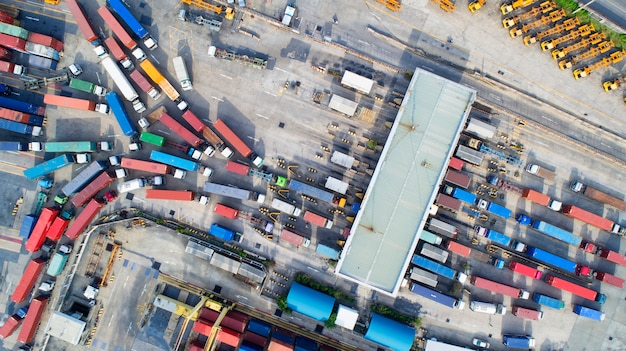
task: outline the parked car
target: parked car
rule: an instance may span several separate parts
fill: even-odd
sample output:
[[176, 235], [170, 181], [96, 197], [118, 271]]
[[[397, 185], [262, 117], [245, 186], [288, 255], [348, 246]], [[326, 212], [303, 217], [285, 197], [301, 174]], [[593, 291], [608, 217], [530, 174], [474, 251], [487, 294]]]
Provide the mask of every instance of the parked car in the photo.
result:
[[481, 339], [477, 338], [473, 338], [472, 341], [472, 345], [486, 349], [487, 349], [490, 347], [490, 343]]

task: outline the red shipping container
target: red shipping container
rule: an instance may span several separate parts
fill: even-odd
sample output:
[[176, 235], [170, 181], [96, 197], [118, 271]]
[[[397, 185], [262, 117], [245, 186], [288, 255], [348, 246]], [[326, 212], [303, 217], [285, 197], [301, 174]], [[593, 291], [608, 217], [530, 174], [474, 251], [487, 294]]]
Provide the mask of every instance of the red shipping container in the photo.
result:
[[242, 175], [246, 176], [250, 175], [249, 174], [250, 167], [246, 165], [236, 162], [228, 161], [227, 162], [225, 169], [228, 171]]
[[594, 275], [597, 280], [601, 281], [614, 286], [621, 288], [623, 288], [625, 283], [624, 279], [622, 279], [613, 275], [603, 272], [595, 272]]
[[190, 191], [168, 190], [154, 189], [146, 189], [146, 198], [149, 199], [165, 200], [186, 201], [194, 201], [194, 192]]
[[618, 264], [622, 266], [626, 266], [626, 258], [622, 255], [617, 252], [612, 251], [607, 249], [602, 249], [600, 252], [599, 256], [611, 262]]
[[518, 306], [513, 306], [512, 310], [512, 314], [517, 317], [526, 319], [535, 320], [541, 320], [543, 317], [543, 312]]
[[115, 59], [119, 61], [122, 60], [127, 57], [127, 55], [120, 46], [117, 41], [114, 37], [109, 37], [104, 40], [105, 45], [106, 45], [110, 52], [115, 58]]
[[66, 219], [60, 217], [56, 217], [50, 226], [46, 235], [47, 238], [53, 241], [56, 241], [60, 239], [63, 233], [69, 224], [70, 221]]
[[327, 225], [330, 221], [326, 218], [310, 211], [306, 211], [303, 217], [304, 220], [309, 222], [314, 225], [321, 227], [325, 227], [329, 229]]
[[567, 205], [563, 207], [562, 212], [566, 215], [582, 221], [586, 223], [597, 227], [603, 230], [607, 231], [611, 231], [614, 225], [614, 222], [595, 214], [572, 205]]
[[0, 338], [4, 339], [10, 336], [17, 329], [20, 324], [22, 320], [16, 315], [12, 315], [7, 319], [2, 327], [0, 327]]
[[78, 25], [79, 28], [85, 37], [88, 42], [92, 42], [98, 38], [91, 25], [89, 20], [86, 16], [80, 4], [75, 0], [66, 0], [65, 3], [68, 8], [69, 9]]
[[197, 132], [201, 133], [202, 131], [206, 126], [192, 111], [188, 109], [188, 110], [183, 113], [182, 116], [189, 125]]
[[446, 248], [451, 251], [460, 255], [464, 257], [470, 257], [471, 252], [471, 248], [467, 247], [456, 242], [451, 240], [448, 240]]
[[536, 269], [520, 263], [518, 262], [512, 261], [509, 267], [512, 271], [516, 272], [533, 279], [541, 279], [542, 273], [542, 272]]
[[164, 111], [161, 114], [161, 115], [159, 120], [176, 134], [192, 146], [197, 147], [203, 140], [197, 136], [190, 131], [177, 121]]
[[3, 47], [0, 47], [0, 59], [9, 60], [10, 60], [12, 52]]
[[232, 219], [237, 219], [238, 217], [239, 211], [230, 207], [217, 203], [214, 209], [215, 213], [224, 217]]
[[459, 212], [461, 210], [462, 206], [462, 202], [459, 200], [450, 196], [441, 193], [437, 195], [437, 197], [435, 203], [439, 206], [446, 208], [455, 212]]
[[539, 204], [543, 206], [549, 206], [551, 199], [548, 195], [543, 194], [532, 189], [524, 189], [522, 193], [522, 196], [532, 202]]
[[500, 283], [483, 278], [476, 276], [472, 276], [470, 281], [472, 285], [483, 289], [515, 298], [519, 298], [521, 294], [521, 290], [518, 288], [510, 286]]
[[93, 198], [98, 192], [105, 188], [116, 179], [107, 172], [103, 172], [86, 186], [85, 188], [78, 193], [72, 197], [71, 202], [75, 207], [79, 207], [83, 206], [86, 202]]
[[23, 321], [23, 324], [16, 340], [27, 345], [33, 338], [41, 320], [41, 316], [46, 306], [48, 299], [42, 296], [38, 296], [32, 300], [27, 313]]
[[464, 161], [455, 157], [450, 158], [449, 167], [459, 171], [463, 169]]
[[133, 50], [137, 45], [136, 43], [127, 32], [120, 23], [106, 7], [103, 6], [97, 10], [98, 13], [103, 19], [117, 37], [128, 49]]
[[37, 258], [30, 261], [27, 266], [11, 297], [11, 301], [16, 303], [20, 303], [26, 300], [29, 294], [34, 286], [46, 263], [46, 261], [41, 258]]
[[213, 324], [213, 323], [207, 320], [200, 318], [196, 320], [192, 329], [195, 332], [202, 335], [209, 336], [210, 336], [211, 331]]
[[22, 123], [27, 124], [31, 121], [31, 115], [29, 114], [5, 108], [0, 107], [0, 118], [14, 121]]
[[241, 339], [241, 333], [239, 333], [235, 331], [228, 328], [222, 327], [219, 332], [217, 336], [217, 340], [224, 344], [232, 346], [236, 348], [238, 347]]
[[121, 167], [130, 169], [143, 171], [152, 173], [163, 174], [168, 174], [170, 171], [170, 167], [171, 166], [159, 163], [133, 159], [131, 158], [123, 157], [121, 161]]
[[96, 103], [93, 101], [75, 98], [57, 95], [51, 94], [44, 94], [44, 103], [50, 105], [62, 107], [71, 108], [82, 110], [94, 111]]
[[56, 39], [50, 36], [41, 34], [39, 33], [29, 32], [28, 41], [46, 46], [52, 48], [60, 53], [63, 51], [63, 43]]
[[[229, 311], [223, 319], [220, 326], [232, 329], [240, 333], [244, 331], [248, 320], [248, 316], [244, 314], [234, 311]], [[220, 313], [208, 308], [203, 308], [200, 313], [200, 318], [210, 321], [214, 322], [218, 317]]]
[[188, 351], [204, 351], [204, 345], [202, 344], [197, 340], [196, 340], [191, 343], [190, 344], [187, 350]]
[[596, 301], [595, 300], [598, 294], [596, 291], [587, 288], [565, 280], [549, 275], [548, 275], [546, 279], [546, 283], [556, 288], [564, 290], [576, 295], [592, 301]]
[[14, 24], [15, 20], [12, 16], [2, 11], [0, 11], [0, 22], [10, 24]]
[[227, 126], [221, 119], [217, 119], [213, 124], [213, 128], [225, 139], [243, 156], [247, 158], [252, 154], [252, 150]]
[[471, 182], [471, 178], [468, 176], [464, 174], [454, 170], [448, 170], [444, 179], [445, 181], [463, 188], [466, 189], [468, 188]]
[[0, 45], [4, 46], [4, 47], [8, 48], [22, 52], [26, 52], [25, 48], [26, 44], [26, 40], [16, 37], [2, 33], [0, 33]]
[[97, 215], [100, 210], [104, 204], [94, 199], [92, 199], [89, 203], [83, 210], [75, 219], [74, 223], [69, 227], [65, 234], [69, 238], [74, 241], [87, 227], [91, 222]]
[[45, 240], [46, 234], [48, 230], [58, 213], [57, 209], [48, 208], [44, 208], [35, 225], [31, 234], [31, 235], [25, 245], [25, 249], [30, 252], [35, 252], [39, 250], [43, 244]]
[[263, 347], [265, 346], [267, 342], [266, 338], [255, 333], [248, 331], [244, 334], [244, 340], [253, 344], [256, 345]]

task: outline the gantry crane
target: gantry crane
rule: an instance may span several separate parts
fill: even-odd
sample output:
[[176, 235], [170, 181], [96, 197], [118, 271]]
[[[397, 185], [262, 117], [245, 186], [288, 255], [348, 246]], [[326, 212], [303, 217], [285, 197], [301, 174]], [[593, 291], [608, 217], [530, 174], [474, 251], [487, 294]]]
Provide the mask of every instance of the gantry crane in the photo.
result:
[[591, 34], [595, 29], [592, 24], [586, 24], [579, 27], [575, 30], [571, 31], [565, 35], [548, 41], [541, 42], [541, 47], [543, 51], [551, 50], [558, 46], [559, 44], [578, 39], [578, 38], [585, 37]]
[[614, 45], [613, 40], [604, 41], [584, 52], [571, 58], [572, 59], [566, 59], [559, 61], [559, 68], [562, 70], [569, 68], [578, 63], [583, 61], [597, 56], [601, 54], [609, 51]]
[[567, 19], [562, 22], [557, 24], [553, 27], [540, 32], [533, 35], [529, 35], [525, 36], [523, 40], [525, 45], [530, 45], [545, 38], [562, 32], [571, 30], [580, 24], [579, 18], [575, 17]]
[[509, 4], [502, 4], [500, 8], [502, 13], [502, 15], [506, 15], [512, 12], [517, 9], [528, 6], [534, 3], [537, 0], [516, 0]]
[[587, 47], [593, 45], [598, 44], [607, 37], [603, 32], [597, 33], [599, 32], [594, 32], [588, 37], [584, 38], [578, 42], [576, 42], [569, 46], [562, 49], [553, 50], [552, 55], [553, 59], [557, 60], [564, 57], [568, 54]]
[[208, 3], [202, 0], [181, 0], [181, 2], [190, 5], [197, 7], [201, 9], [213, 12], [219, 15], [221, 14], [223, 10], [223, 6], [213, 5]]
[[547, 13], [556, 8], [556, 4], [552, 1], [545, 1], [538, 6], [532, 8], [528, 12], [520, 14], [520, 15], [504, 19], [502, 23], [504, 28], [509, 28], [513, 26], [522, 22], [538, 16], [543, 13]]
[[226, 315], [234, 306], [234, 304], [230, 304], [223, 307], [218, 317], [215, 322], [214, 322], [204, 348], [205, 351], [214, 351], [217, 344], [215, 342], [217, 335], [221, 328], [220, 326], [221, 322]]
[[583, 78], [589, 75], [593, 71], [601, 68], [606, 67], [619, 62], [623, 60], [625, 52], [623, 51], [617, 51], [612, 53], [607, 57], [602, 58], [601, 60], [591, 65], [587, 66], [583, 68], [574, 70], [573, 74], [575, 79]]

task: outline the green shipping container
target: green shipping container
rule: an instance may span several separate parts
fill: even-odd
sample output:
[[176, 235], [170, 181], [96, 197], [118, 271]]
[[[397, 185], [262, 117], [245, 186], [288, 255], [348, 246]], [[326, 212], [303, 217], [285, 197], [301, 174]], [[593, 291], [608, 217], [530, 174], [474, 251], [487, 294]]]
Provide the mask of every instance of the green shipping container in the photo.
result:
[[93, 93], [94, 89], [94, 84], [86, 81], [74, 78], [73, 77], [70, 81], [69, 86], [70, 87], [74, 89], [89, 93]]
[[18, 26], [0, 22], [0, 32], [9, 35], [16, 37], [26, 40], [28, 39], [28, 31], [25, 29]]
[[96, 142], [82, 141], [76, 142], [48, 142], [44, 143], [44, 148], [46, 152], [97, 152], [97, 146]]
[[47, 270], [47, 274], [54, 277], [58, 275], [62, 272], [65, 265], [68, 259], [68, 255], [67, 254], [59, 253], [55, 253], [55, 254], [50, 262]]
[[140, 140], [144, 142], [152, 144], [158, 146], [164, 146], [166, 142], [165, 138], [161, 136], [147, 132], [142, 132], [140, 136]]

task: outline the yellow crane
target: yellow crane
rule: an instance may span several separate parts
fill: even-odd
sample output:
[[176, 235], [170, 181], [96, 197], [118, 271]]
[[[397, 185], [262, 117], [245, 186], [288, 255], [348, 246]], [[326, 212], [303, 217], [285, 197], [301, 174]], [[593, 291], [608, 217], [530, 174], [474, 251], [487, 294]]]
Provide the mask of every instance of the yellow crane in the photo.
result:
[[472, 2], [468, 5], [468, 7], [470, 12], [473, 13], [474, 13], [484, 6], [486, 2], [486, 0], [477, 0]]
[[560, 33], [564, 31], [568, 31], [573, 29], [580, 24], [579, 18], [575, 17], [567, 19], [551, 28], [549, 28], [534, 35], [528, 35], [523, 38], [524, 44], [528, 46], [547, 37]]
[[547, 51], [553, 49], [560, 44], [570, 41], [575, 40], [581, 37], [585, 37], [591, 34], [595, 29], [592, 24], [587, 24], [580, 26], [575, 30], [569, 32], [563, 36], [547, 41], [541, 42], [542, 51]]
[[615, 45], [611, 40], [607, 41], [604, 41], [584, 52], [571, 58], [572, 59], [566, 59], [559, 61], [559, 68], [562, 70], [569, 68], [578, 63], [584, 60], [586, 60], [607, 52]]
[[510, 30], [510, 37], [514, 38], [521, 35], [522, 33], [526, 33], [534, 29], [545, 26], [551, 23], [555, 22], [559, 20], [565, 16], [565, 10], [561, 9], [549, 13], [551, 14], [542, 17], [537, 20], [530, 23], [524, 24], [520, 29], [514, 29], [516, 28]]
[[519, 8], [525, 7], [530, 5], [534, 3], [536, 0], [516, 0], [509, 4], [502, 4], [500, 8], [502, 13], [502, 15], [506, 15]]
[[190, 5], [209, 11], [213, 12], [219, 15], [221, 14], [223, 10], [223, 6], [213, 5], [211, 4], [202, 0], [181, 0], [181, 2]]
[[214, 323], [209, 336], [206, 342], [204, 350], [207, 351], [214, 351], [216, 346], [215, 339], [216, 341], [217, 334], [221, 328], [220, 326], [221, 322], [226, 315], [234, 306], [234, 304], [230, 304], [223, 307], [218, 317]]
[[573, 44], [562, 49], [557, 49], [552, 51], [552, 55], [553, 59], [557, 60], [564, 57], [568, 54], [587, 47], [593, 45], [600, 43], [602, 40], [606, 39], [606, 35], [602, 32], [595, 32], [590, 35]]
[[522, 22], [538, 16], [543, 13], [547, 13], [556, 7], [556, 4], [552, 1], [546, 1], [542, 3], [537, 7], [533, 7], [528, 12], [520, 14], [520, 15], [504, 19], [502, 23], [504, 28], [509, 28], [513, 26]]
[[612, 53], [607, 57], [602, 58], [601, 60], [589, 66], [585, 66], [584, 68], [574, 70], [573, 74], [575, 79], [583, 78], [589, 75], [593, 71], [601, 68], [606, 67], [619, 62], [623, 60], [625, 52], [623, 51], [617, 51]]

